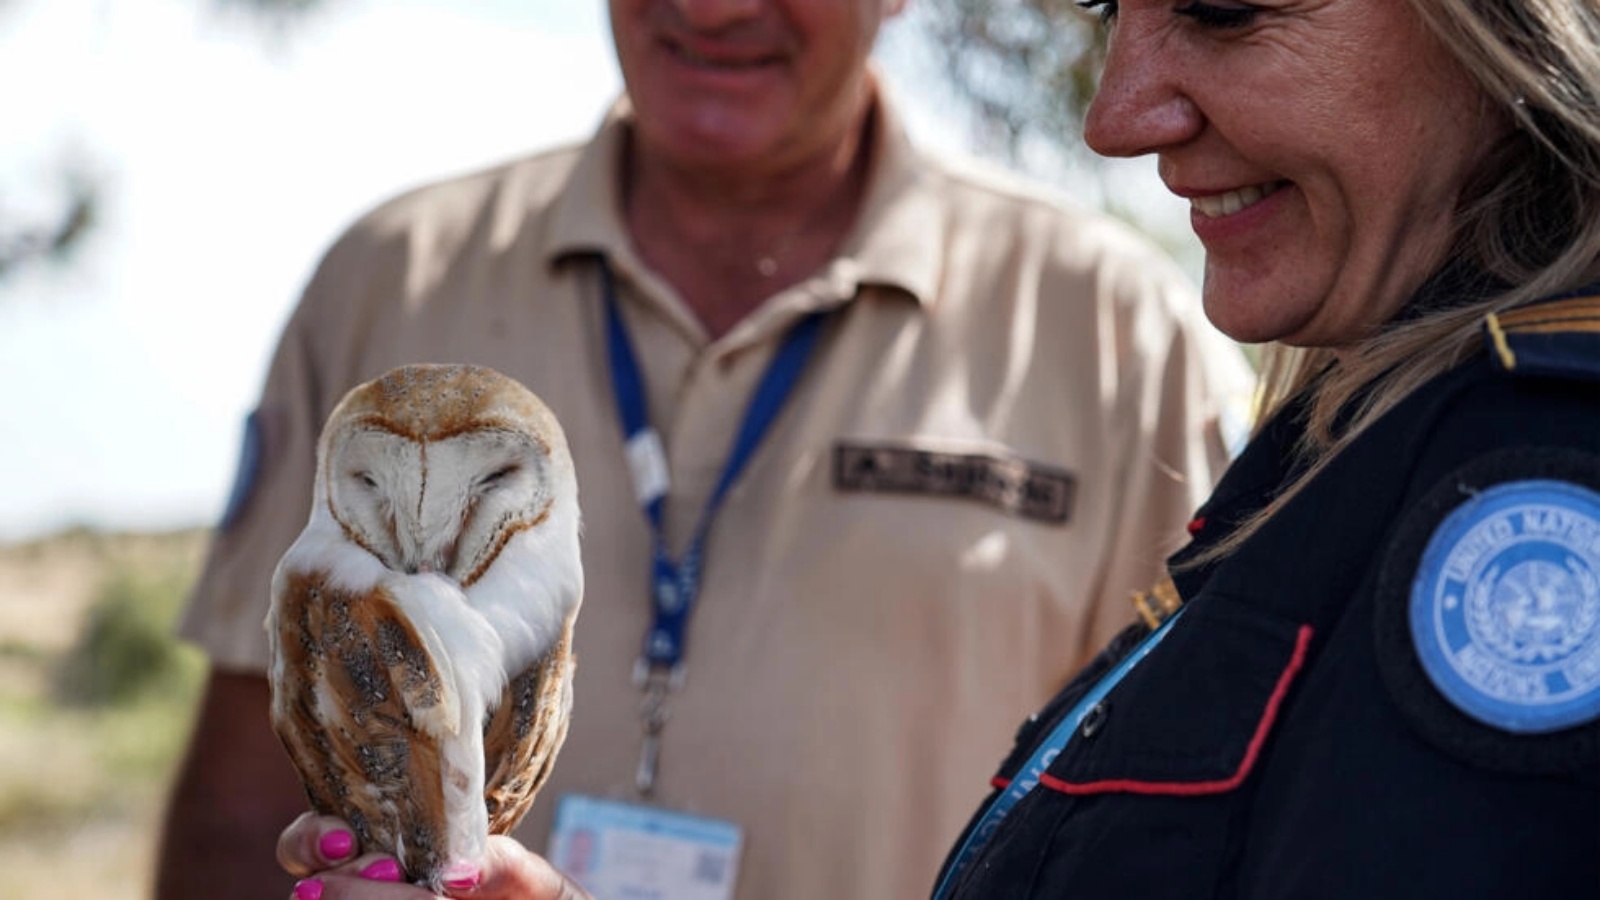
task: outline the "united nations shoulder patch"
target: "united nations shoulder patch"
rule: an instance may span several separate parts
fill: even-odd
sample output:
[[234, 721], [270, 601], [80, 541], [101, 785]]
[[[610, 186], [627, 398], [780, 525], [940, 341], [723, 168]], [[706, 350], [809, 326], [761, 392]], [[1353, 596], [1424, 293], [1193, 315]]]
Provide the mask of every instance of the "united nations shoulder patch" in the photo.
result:
[[1525, 480], [1500, 483], [1485, 489], [1443, 518], [1428, 541], [1410, 591], [1409, 622], [1417, 657], [1436, 688], [1463, 713], [1489, 726], [1520, 734], [1536, 734], [1567, 728], [1600, 717], [1600, 493], [1559, 480]]

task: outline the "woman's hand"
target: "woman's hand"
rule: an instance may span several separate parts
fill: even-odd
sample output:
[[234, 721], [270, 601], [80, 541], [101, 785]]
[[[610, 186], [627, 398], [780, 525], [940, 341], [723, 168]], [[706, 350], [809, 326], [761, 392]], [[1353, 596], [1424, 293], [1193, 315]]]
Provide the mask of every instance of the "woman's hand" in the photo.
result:
[[[278, 862], [288, 873], [302, 879], [296, 886], [293, 900], [428, 900], [437, 896], [422, 888], [404, 882], [400, 866], [393, 857], [379, 854], [354, 855], [355, 841], [349, 825], [336, 818], [305, 813], [281, 833], [277, 850]], [[544, 860], [507, 836], [491, 836], [481, 869], [447, 883], [447, 897], [477, 900], [592, 900], [582, 889]]]

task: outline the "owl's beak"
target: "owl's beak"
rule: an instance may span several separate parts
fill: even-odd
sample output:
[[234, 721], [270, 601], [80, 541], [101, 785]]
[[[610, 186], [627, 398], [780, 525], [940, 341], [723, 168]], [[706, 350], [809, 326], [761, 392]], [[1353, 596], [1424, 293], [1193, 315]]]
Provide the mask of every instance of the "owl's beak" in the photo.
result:
[[412, 574], [427, 573], [445, 574], [450, 572], [455, 561], [456, 549], [453, 543], [438, 550], [429, 557], [418, 561], [412, 570]]

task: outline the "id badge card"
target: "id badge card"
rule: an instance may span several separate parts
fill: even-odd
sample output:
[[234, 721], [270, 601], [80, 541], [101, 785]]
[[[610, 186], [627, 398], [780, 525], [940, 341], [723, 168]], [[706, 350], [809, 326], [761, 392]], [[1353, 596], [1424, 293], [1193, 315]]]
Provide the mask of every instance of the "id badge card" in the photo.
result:
[[732, 900], [742, 842], [742, 829], [732, 822], [644, 805], [573, 794], [560, 797], [547, 853], [550, 862], [579, 883], [598, 900]]

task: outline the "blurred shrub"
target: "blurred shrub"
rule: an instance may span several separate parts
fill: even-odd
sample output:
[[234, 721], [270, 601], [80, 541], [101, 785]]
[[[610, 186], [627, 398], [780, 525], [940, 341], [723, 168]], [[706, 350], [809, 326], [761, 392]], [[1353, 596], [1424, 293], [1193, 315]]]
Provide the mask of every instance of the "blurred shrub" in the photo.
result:
[[185, 578], [173, 575], [153, 575], [127, 568], [113, 570], [91, 607], [76, 643], [60, 660], [55, 673], [55, 695], [62, 704], [81, 707], [103, 707], [129, 703], [147, 691], [163, 686], [171, 686], [185, 675], [183, 649], [171, 635], [171, 625], [183, 595]]
[[[28, 588], [14, 597], [0, 595], [0, 604], [19, 601], [33, 608], [0, 622], [0, 692], [0, 866], [12, 873], [0, 888], [0, 900], [23, 896], [132, 897], [151, 852], [147, 845], [187, 738], [205, 670], [204, 655], [174, 637], [172, 625], [194, 579], [208, 534], [202, 531], [114, 534], [80, 528], [23, 546], [0, 547], [0, 575]], [[72, 872], [74, 885], [98, 883], [90, 872], [118, 872], [103, 882], [113, 893], [78, 890], [43, 891], [20, 888], [15, 875], [39, 862]], [[72, 640], [61, 640], [61, 627], [73, 625]]]

